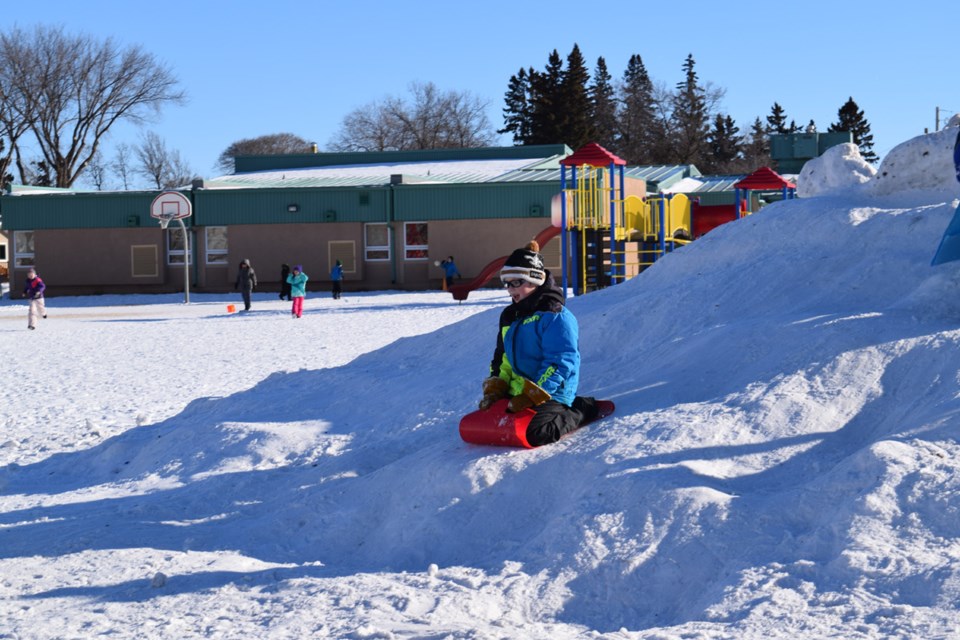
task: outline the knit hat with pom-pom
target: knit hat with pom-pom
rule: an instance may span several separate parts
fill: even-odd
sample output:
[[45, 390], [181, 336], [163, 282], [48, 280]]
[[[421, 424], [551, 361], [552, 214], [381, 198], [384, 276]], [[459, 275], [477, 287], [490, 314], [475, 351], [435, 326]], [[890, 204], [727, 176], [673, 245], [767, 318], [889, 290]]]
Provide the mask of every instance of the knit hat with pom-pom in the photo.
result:
[[525, 248], [515, 250], [508, 258], [500, 272], [501, 281], [506, 282], [521, 279], [537, 286], [544, 284], [546, 275], [542, 257], [539, 252], [540, 248], [536, 241], [530, 241]]

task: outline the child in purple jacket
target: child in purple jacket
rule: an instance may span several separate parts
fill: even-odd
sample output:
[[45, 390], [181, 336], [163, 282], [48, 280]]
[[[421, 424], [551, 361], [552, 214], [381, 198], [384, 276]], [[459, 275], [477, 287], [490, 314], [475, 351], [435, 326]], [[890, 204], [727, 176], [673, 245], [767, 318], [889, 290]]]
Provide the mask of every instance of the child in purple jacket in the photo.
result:
[[44, 299], [45, 284], [37, 274], [35, 269], [31, 268], [27, 273], [27, 278], [24, 290], [24, 297], [29, 300], [28, 323], [28, 327], [31, 331], [36, 328], [36, 323], [39, 318], [46, 318], [45, 304]]

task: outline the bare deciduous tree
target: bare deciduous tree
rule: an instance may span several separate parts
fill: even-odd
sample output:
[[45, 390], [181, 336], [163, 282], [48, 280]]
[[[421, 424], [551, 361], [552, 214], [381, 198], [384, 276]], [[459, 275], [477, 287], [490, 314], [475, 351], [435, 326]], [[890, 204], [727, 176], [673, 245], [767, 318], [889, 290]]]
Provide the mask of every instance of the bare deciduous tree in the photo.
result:
[[101, 151], [99, 149], [91, 158], [87, 167], [87, 171], [85, 175], [87, 179], [98, 191], [102, 191], [106, 182], [108, 170], [107, 164], [104, 159]]
[[488, 103], [466, 92], [441, 91], [432, 83], [414, 83], [410, 85], [411, 101], [396, 97], [389, 97], [380, 102], [370, 103], [353, 111], [345, 117], [340, 130], [327, 146], [333, 151], [372, 151], [479, 147], [492, 145], [496, 137], [486, 114]]
[[328, 145], [329, 149], [336, 151], [360, 152], [375, 151], [397, 150], [403, 148], [400, 138], [401, 134], [401, 125], [390, 115], [388, 110], [380, 103], [374, 102], [354, 110], [345, 117], [340, 130]]
[[133, 171], [131, 164], [131, 156], [132, 152], [130, 146], [124, 142], [116, 146], [116, 154], [114, 160], [111, 164], [113, 171], [120, 177], [124, 190], [128, 190]]
[[255, 138], [238, 140], [229, 146], [219, 155], [215, 168], [225, 172], [234, 172], [234, 160], [237, 156], [248, 155], [281, 155], [286, 154], [309, 153], [312, 145], [302, 138], [291, 133], [279, 133], [260, 136]]
[[175, 188], [189, 184], [196, 177], [181, 157], [179, 151], [167, 149], [165, 141], [155, 132], [149, 132], [144, 135], [142, 143], [133, 150], [141, 164], [137, 171], [152, 181], [153, 185], [158, 189]]
[[25, 91], [25, 87], [30, 87], [30, 80], [27, 74], [29, 53], [24, 43], [18, 39], [7, 38], [0, 33], [0, 141], [4, 153], [0, 157], [0, 176], [6, 176], [16, 158], [22, 183], [26, 183], [24, 176], [26, 167], [22, 164], [19, 151], [19, 139], [30, 130], [34, 118], [33, 99], [33, 91]]
[[185, 97], [171, 71], [137, 45], [122, 49], [110, 39], [98, 41], [88, 36], [70, 36], [60, 28], [38, 26], [31, 35], [17, 28], [0, 34], [0, 69], [3, 69], [4, 102], [33, 132], [44, 160], [54, 173], [56, 187], [70, 187], [87, 166], [107, 131], [119, 121], [143, 122], [169, 103], [181, 104]]

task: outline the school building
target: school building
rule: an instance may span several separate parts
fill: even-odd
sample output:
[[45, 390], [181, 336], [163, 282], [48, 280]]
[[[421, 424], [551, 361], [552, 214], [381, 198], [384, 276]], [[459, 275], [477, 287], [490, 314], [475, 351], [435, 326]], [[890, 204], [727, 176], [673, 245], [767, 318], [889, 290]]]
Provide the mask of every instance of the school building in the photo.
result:
[[[463, 278], [474, 278], [496, 257], [506, 255], [550, 227], [560, 225], [561, 163], [574, 152], [564, 144], [535, 146], [358, 153], [313, 153], [293, 155], [237, 157], [234, 174], [196, 182], [179, 190], [191, 203], [192, 215], [184, 220], [188, 243], [176, 221], [163, 230], [149, 212], [160, 191], [90, 191], [10, 186], [0, 196], [0, 228], [7, 239], [3, 256], [8, 260], [11, 297], [19, 297], [28, 267], [35, 266], [53, 296], [111, 293], [165, 293], [183, 291], [185, 263], [192, 291], [202, 292], [232, 291], [240, 262], [248, 258], [257, 272], [260, 290], [280, 290], [281, 265], [302, 264], [313, 289], [328, 289], [330, 270], [338, 259], [344, 266], [344, 290], [424, 289], [441, 287], [442, 270], [434, 264], [452, 254]], [[677, 187], [686, 190], [697, 206], [733, 209], [732, 178], [706, 179], [693, 165], [626, 167], [617, 197], [642, 199]], [[541, 248], [548, 268], [560, 272], [562, 242], [558, 236]]]

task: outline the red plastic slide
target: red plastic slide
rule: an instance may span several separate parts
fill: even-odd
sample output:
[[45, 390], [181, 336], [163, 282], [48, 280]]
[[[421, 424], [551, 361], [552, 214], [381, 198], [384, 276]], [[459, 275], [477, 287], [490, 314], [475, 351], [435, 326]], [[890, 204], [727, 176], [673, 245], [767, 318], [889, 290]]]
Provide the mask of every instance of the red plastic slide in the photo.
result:
[[[454, 299], [460, 301], [466, 300], [470, 292], [481, 287], [502, 268], [508, 256], [503, 256], [488, 263], [474, 279], [467, 283], [451, 285], [448, 289]], [[551, 226], [542, 231], [534, 238], [541, 247], [559, 234], [561, 229], [557, 227]]]

